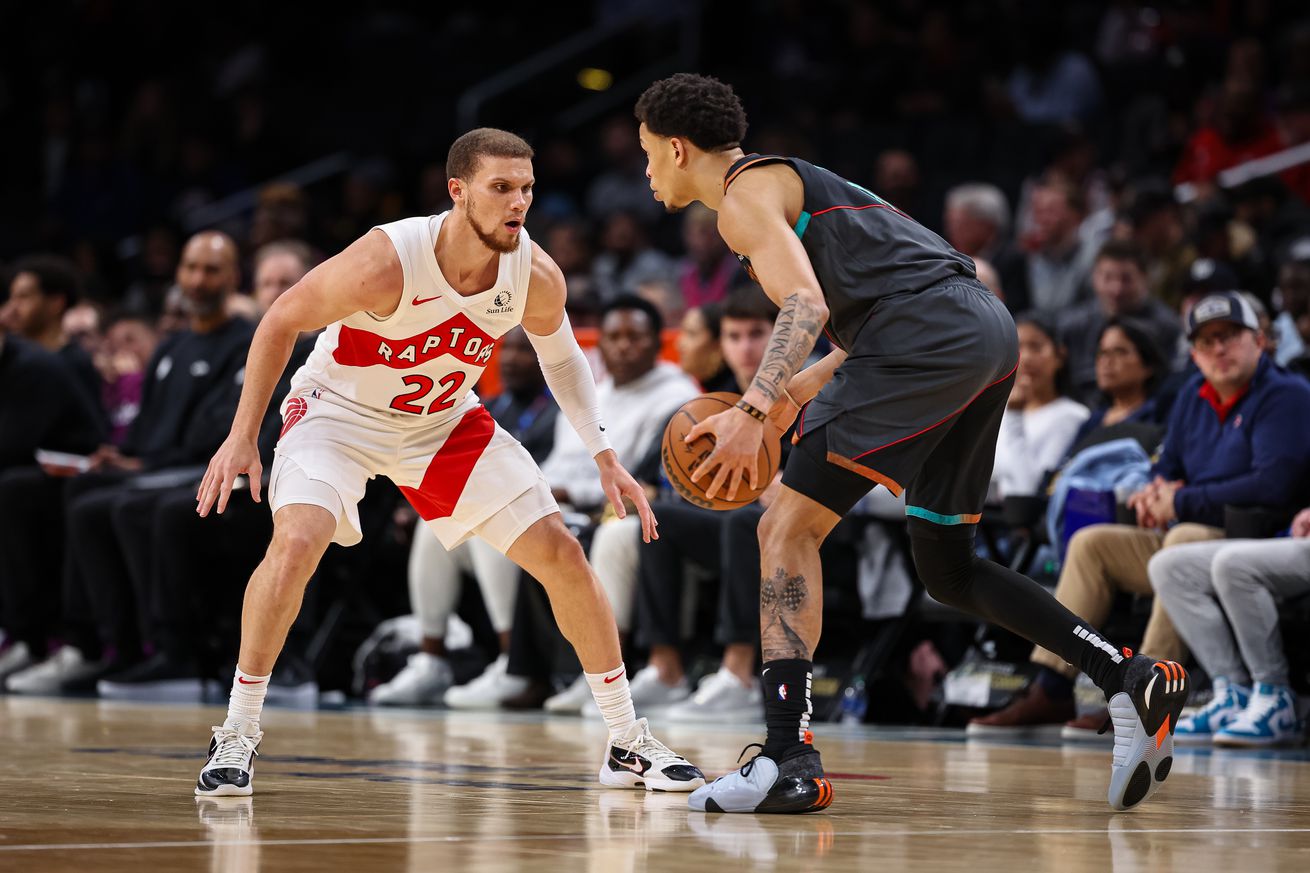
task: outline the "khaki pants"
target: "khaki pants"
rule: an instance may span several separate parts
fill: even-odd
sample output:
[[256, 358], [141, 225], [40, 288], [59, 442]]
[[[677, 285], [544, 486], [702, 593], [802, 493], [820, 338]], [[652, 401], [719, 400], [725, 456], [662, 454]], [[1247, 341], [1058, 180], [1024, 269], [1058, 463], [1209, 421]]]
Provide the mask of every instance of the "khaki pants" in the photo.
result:
[[[1077, 532], [1072, 539], [1055, 594], [1058, 601], [1096, 629], [1108, 618], [1117, 592], [1124, 591], [1139, 595], [1153, 594], [1147, 570], [1149, 559], [1160, 550], [1178, 544], [1218, 539], [1225, 535], [1221, 529], [1193, 523], [1181, 523], [1165, 534], [1128, 525], [1106, 524], [1089, 526]], [[1153, 657], [1180, 661], [1186, 657], [1186, 648], [1157, 597], [1154, 604], [1139, 650]], [[1072, 679], [1079, 670], [1046, 649], [1035, 647], [1031, 660]]]

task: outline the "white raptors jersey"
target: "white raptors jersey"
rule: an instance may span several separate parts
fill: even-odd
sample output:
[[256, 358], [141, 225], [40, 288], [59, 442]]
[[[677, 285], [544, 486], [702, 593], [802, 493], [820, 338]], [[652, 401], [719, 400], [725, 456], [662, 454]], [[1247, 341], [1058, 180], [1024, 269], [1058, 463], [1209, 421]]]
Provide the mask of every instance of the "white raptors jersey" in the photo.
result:
[[403, 271], [404, 285], [398, 309], [385, 319], [360, 311], [325, 328], [308, 359], [294, 377], [290, 396], [320, 388], [373, 410], [414, 415], [417, 421], [432, 422], [461, 414], [479, 401], [470, 391], [488, 363], [498, 339], [522, 321], [531, 272], [532, 246], [526, 230], [520, 230], [520, 244], [514, 253], [500, 255], [498, 275], [492, 288], [471, 296], [461, 296], [446, 282], [435, 257], [436, 238], [443, 221], [452, 213], [410, 218], [379, 226], [395, 246]]

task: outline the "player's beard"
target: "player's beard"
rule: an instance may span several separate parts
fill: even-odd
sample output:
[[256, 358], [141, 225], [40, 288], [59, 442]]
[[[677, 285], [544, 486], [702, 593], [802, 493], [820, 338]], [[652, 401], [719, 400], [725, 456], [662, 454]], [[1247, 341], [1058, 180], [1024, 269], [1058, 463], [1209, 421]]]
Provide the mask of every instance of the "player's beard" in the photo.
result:
[[467, 201], [464, 213], [467, 223], [482, 243], [494, 252], [501, 254], [508, 254], [517, 250], [520, 242], [520, 237], [517, 233], [507, 242], [497, 238], [493, 231], [488, 231], [482, 228], [476, 221], [473, 216], [475, 204], [471, 197]]

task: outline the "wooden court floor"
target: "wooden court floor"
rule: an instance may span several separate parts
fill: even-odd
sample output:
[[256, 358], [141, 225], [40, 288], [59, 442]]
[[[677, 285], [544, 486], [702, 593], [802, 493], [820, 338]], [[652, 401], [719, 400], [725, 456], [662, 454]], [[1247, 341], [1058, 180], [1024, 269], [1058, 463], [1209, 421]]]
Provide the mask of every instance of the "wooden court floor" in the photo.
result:
[[[702, 870], [1019, 871], [1303, 871], [1310, 867], [1310, 765], [1304, 753], [1181, 752], [1166, 788], [1134, 814], [1112, 814], [1104, 802], [1110, 750], [966, 743], [958, 731], [890, 731], [818, 727], [818, 739], [837, 797], [828, 812], [806, 816], [753, 817], [690, 813], [683, 796], [601, 790], [594, 779], [604, 737], [601, 725], [574, 719], [406, 711], [268, 712], [254, 798], [194, 799], [191, 790], [217, 709], [16, 698], [0, 699], [0, 871], [386, 871], [453, 871], [548, 870], [617, 873]], [[659, 735], [714, 775], [730, 768], [742, 746], [759, 738], [750, 730], [658, 726]]]

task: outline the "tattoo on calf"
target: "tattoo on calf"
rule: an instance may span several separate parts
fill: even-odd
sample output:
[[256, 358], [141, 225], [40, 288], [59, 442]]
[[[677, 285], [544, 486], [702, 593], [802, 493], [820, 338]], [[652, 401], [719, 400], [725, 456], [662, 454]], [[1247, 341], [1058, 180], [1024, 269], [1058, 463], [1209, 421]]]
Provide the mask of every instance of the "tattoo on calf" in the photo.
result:
[[807, 584], [803, 575], [789, 576], [784, 568], [779, 567], [773, 576], [761, 578], [760, 604], [762, 619], [761, 644], [763, 660], [794, 659], [809, 660], [811, 655], [807, 645], [787, 620], [787, 615], [795, 616], [802, 607], [808, 596]]

